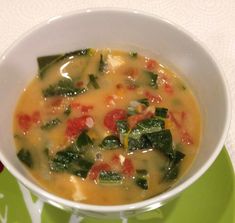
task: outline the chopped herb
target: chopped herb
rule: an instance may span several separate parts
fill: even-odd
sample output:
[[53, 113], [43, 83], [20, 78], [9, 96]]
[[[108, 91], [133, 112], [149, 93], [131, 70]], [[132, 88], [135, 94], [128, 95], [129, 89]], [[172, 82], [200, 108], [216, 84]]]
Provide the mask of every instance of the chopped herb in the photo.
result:
[[110, 135], [106, 137], [105, 137], [102, 142], [100, 146], [103, 148], [108, 149], [113, 149], [120, 148], [122, 145], [118, 137], [114, 135]]
[[79, 147], [85, 147], [83, 146], [93, 145], [93, 141], [91, 139], [87, 134], [86, 131], [83, 131], [79, 136], [76, 141], [76, 145]]
[[143, 99], [138, 99], [137, 101], [142, 104], [146, 106], [147, 108], [149, 106], [149, 102], [147, 98], [141, 98]]
[[119, 134], [124, 134], [128, 132], [129, 131], [128, 124], [126, 120], [120, 120], [116, 121], [116, 123], [117, 129]]
[[32, 153], [28, 152], [30, 151], [22, 148], [17, 154], [18, 159], [22, 162], [27, 166], [31, 168], [33, 166], [33, 162], [31, 154]]
[[112, 171], [101, 171], [99, 175], [99, 183], [104, 184], [119, 184], [121, 183], [123, 178], [119, 173]]
[[69, 104], [69, 106], [65, 108], [64, 113], [64, 115], [69, 116], [71, 114], [72, 110], [71, 111], [71, 106]]
[[99, 70], [98, 68], [99, 72], [104, 72], [106, 64], [103, 58], [103, 56], [104, 55], [100, 54], [99, 66]]
[[90, 74], [89, 77], [89, 81], [88, 85], [92, 85], [95, 89], [99, 89], [100, 87], [98, 83], [97, 82], [98, 77], [92, 74]]
[[54, 119], [53, 119], [47, 122], [41, 126], [41, 129], [44, 130], [49, 130], [53, 128], [59, 124], [60, 123], [61, 123], [60, 119], [56, 118]]
[[129, 56], [133, 58], [137, 58], [138, 54], [139, 53], [135, 52], [131, 51], [130, 53], [129, 51]]
[[74, 86], [72, 81], [68, 79], [64, 79], [62, 80], [61, 80], [57, 83], [53, 85], [49, 85], [49, 87], [45, 89], [42, 90], [42, 93], [44, 97], [62, 96], [72, 97], [73, 96], [81, 94], [87, 91], [86, 90], [85, 88], [78, 88]]
[[149, 86], [151, 86], [151, 87], [156, 89], [158, 86], [157, 85], [157, 81], [158, 75], [156, 73], [149, 71], [144, 71], [144, 73], [148, 76], [150, 80], [149, 81]]
[[155, 110], [155, 115], [163, 118], [167, 118], [168, 109], [167, 108], [163, 108], [157, 107]]

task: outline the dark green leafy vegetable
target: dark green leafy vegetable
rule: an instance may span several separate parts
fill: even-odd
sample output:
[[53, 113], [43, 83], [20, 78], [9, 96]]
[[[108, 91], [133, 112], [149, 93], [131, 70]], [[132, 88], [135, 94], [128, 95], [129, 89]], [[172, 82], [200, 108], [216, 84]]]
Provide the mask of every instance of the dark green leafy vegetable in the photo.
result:
[[148, 182], [146, 178], [140, 177], [137, 176], [135, 180], [136, 185], [144, 190], [148, 190]]
[[113, 171], [101, 171], [99, 175], [99, 183], [104, 184], [119, 184], [122, 182], [123, 176], [122, 178], [121, 174], [118, 173]]
[[59, 124], [60, 123], [61, 123], [60, 119], [56, 118], [54, 119], [53, 119], [47, 122], [41, 126], [41, 129], [44, 130], [49, 130], [53, 128]]
[[116, 121], [116, 123], [117, 129], [119, 134], [124, 134], [128, 132], [129, 131], [128, 124], [126, 120], [120, 120]]
[[141, 98], [143, 99], [138, 99], [137, 101], [142, 104], [146, 106], [147, 108], [149, 106], [149, 102], [147, 98]]
[[177, 178], [179, 171], [180, 163], [183, 159], [185, 156], [186, 155], [181, 152], [176, 150], [174, 153], [174, 156], [170, 161], [166, 169], [165, 170], [164, 177], [163, 175], [163, 180], [166, 181], [175, 180]]
[[43, 79], [45, 75], [45, 74], [49, 67], [57, 62], [62, 56], [63, 55], [53, 55], [49, 56], [45, 56], [37, 58], [37, 60], [39, 68], [39, 75], [40, 79]]
[[108, 149], [113, 149], [120, 148], [122, 145], [118, 137], [114, 135], [110, 135], [106, 137], [105, 137], [102, 142], [100, 146], [103, 148]]
[[136, 185], [142, 189], [147, 190], [148, 188], [148, 180], [147, 182], [148, 171], [145, 169], [137, 169], [136, 172], [135, 181]]
[[27, 166], [31, 168], [32, 166], [33, 168], [33, 162], [31, 154], [32, 153], [28, 152], [30, 151], [23, 148], [17, 153], [17, 155], [18, 159], [22, 162]]
[[151, 86], [151, 87], [156, 89], [158, 86], [157, 85], [157, 81], [158, 75], [156, 73], [149, 71], [144, 71], [144, 72], [149, 78], [149, 86]]
[[130, 57], [135, 58], [137, 58], [138, 54], [139, 53], [135, 52], [131, 51], [132, 52], [129, 52]]
[[139, 139], [136, 139], [129, 137], [128, 142], [128, 150], [131, 151], [137, 150], [140, 149], [148, 149], [152, 147], [151, 142], [150, 142], [145, 134], [144, 134], [142, 135], [141, 135]]
[[165, 128], [165, 122], [161, 119], [159, 119], [155, 117], [147, 119], [138, 122], [135, 128], [133, 128], [129, 135], [129, 137], [136, 139], [139, 139], [142, 134], [145, 134], [159, 131]]
[[79, 136], [76, 141], [76, 145], [79, 147], [85, 147], [83, 146], [93, 145], [93, 141], [91, 139], [87, 134], [86, 131], [83, 131]]
[[65, 108], [64, 113], [64, 115], [69, 116], [71, 114], [72, 110], [71, 111], [71, 106], [69, 104], [69, 106]]
[[168, 109], [167, 108], [163, 108], [157, 107], [155, 110], [155, 115], [160, 117], [165, 118], [167, 117]]
[[104, 55], [100, 54], [99, 66], [98, 70], [100, 71], [98, 72], [104, 72], [106, 64], [103, 58], [103, 56]]
[[87, 49], [82, 49], [70, 52], [63, 55], [60, 59], [61, 60], [65, 58], [68, 58], [72, 56], [86, 56], [90, 54], [91, 50], [90, 48], [85, 48]]
[[137, 112], [135, 107], [129, 106], [128, 105], [127, 111], [128, 110], [127, 112], [128, 116], [134, 115], [139, 113]]
[[53, 85], [49, 85], [49, 87], [45, 89], [42, 90], [42, 93], [44, 97], [62, 96], [65, 96], [70, 97], [78, 95], [86, 92], [86, 89], [84, 88], [78, 88], [74, 86], [72, 81], [68, 79], [64, 79], [62, 80], [61, 80], [57, 83]]
[[54, 55], [48, 56], [44, 56], [37, 58], [37, 60], [39, 68], [39, 76], [42, 80], [45, 76], [45, 74], [48, 69], [57, 62], [66, 58], [68, 58], [72, 56], [85, 56], [90, 54], [90, 49], [83, 49], [79, 50], [71, 52], [64, 54]]
[[49, 161], [50, 170], [56, 172], [67, 172], [72, 174], [78, 176], [85, 178], [87, 175], [94, 162], [85, 158], [75, 150], [71, 149], [71, 147], [69, 147], [64, 150], [57, 152], [55, 156]]
[[98, 77], [92, 74], [90, 74], [89, 77], [89, 81], [88, 85], [92, 85], [95, 89], [99, 89], [100, 87], [97, 81]]
[[152, 148], [154, 148], [158, 150], [164, 154], [164, 155], [170, 159], [173, 159], [174, 157], [174, 152], [172, 142], [172, 137], [171, 132], [169, 129], [165, 129], [157, 132], [154, 132], [147, 134], [146, 135], [149, 141], [151, 142]]

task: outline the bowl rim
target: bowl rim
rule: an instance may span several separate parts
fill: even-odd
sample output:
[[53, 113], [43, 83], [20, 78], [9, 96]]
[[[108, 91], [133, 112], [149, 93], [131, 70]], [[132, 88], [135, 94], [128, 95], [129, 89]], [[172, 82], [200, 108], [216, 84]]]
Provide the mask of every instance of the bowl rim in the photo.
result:
[[202, 176], [208, 169], [216, 159], [222, 149], [227, 136], [231, 120], [231, 98], [226, 78], [219, 64], [208, 48], [199, 40], [188, 31], [175, 23], [155, 14], [135, 9], [107, 7], [101, 7], [97, 8], [89, 8], [71, 11], [54, 16], [34, 26], [14, 41], [3, 53], [0, 57], [0, 65], [5, 59], [7, 54], [11, 52], [18, 44], [28, 36], [39, 29], [41, 29], [50, 24], [80, 14], [97, 13], [106, 13], [111, 12], [118, 13], [135, 14], [142, 17], [151, 18], [163, 23], [193, 40], [199, 48], [201, 48], [208, 56], [213, 64], [217, 69], [221, 77], [225, 91], [226, 101], [226, 115], [224, 130], [222, 134], [215, 150], [207, 161], [199, 169], [195, 174], [184, 182], [169, 190], [164, 193], [142, 201], [128, 204], [118, 205], [97, 205], [81, 203], [68, 200], [48, 192], [36, 184], [29, 180], [12, 165], [0, 151], [0, 159], [3, 164], [16, 179], [30, 190], [48, 202], [56, 206], [64, 205], [73, 209], [85, 211], [104, 213], [115, 212], [132, 211], [159, 203], [160, 203], [173, 197], [181, 192]]

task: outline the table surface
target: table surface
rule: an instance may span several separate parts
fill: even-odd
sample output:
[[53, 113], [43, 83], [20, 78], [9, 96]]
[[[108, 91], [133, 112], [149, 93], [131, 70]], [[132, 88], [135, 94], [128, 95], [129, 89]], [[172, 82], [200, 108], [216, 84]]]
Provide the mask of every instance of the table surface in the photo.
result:
[[[220, 64], [228, 81], [232, 102], [232, 110], [235, 110], [235, 20], [235, 0], [179, 0], [181, 1], [173, 0], [111, 0], [113, 1], [105, 0], [59, 0], [42, 1], [36, 0], [1, 0], [0, 7], [1, 11], [0, 16], [0, 55], [19, 37], [28, 30], [37, 24], [54, 16], [81, 9], [101, 7], [114, 7], [140, 10], [146, 12], [152, 13], [172, 21], [187, 30], [201, 41], [211, 52], [215, 58]], [[231, 125], [226, 142], [226, 146], [235, 169], [235, 118], [232, 117]]]

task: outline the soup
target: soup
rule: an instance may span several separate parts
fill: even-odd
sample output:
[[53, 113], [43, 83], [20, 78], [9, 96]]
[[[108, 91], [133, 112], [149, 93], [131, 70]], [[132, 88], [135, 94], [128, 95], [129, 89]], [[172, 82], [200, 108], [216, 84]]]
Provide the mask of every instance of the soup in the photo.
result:
[[143, 200], [157, 195], [167, 190], [187, 171], [195, 157], [199, 148], [201, 129], [201, 117], [198, 105], [192, 92], [184, 81], [177, 75], [154, 59], [142, 56], [135, 52], [128, 52], [106, 49], [84, 49], [69, 53], [38, 58], [39, 72], [35, 78], [23, 92], [16, 107], [14, 118], [14, 135], [18, 157], [27, 168], [37, 183], [46, 190], [64, 198], [79, 202], [101, 205], [113, 205], [126, 204]]

